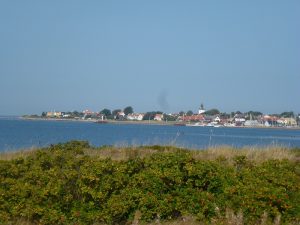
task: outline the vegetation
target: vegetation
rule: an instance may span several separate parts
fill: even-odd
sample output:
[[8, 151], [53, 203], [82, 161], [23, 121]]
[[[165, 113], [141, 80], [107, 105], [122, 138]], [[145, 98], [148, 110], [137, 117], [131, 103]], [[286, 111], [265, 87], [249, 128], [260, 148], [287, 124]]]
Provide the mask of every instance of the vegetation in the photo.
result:
[[252, 115], [254, 117], [262, 116], [264, 114], [262, 112], [256, 111], [249, 111], [245, 114]]
[[[108, 120], [113, 120], [124, 121], [128, 120], [127, 115], [134, 113], [133, 106], [128, 106], [123, 109], [116, 109], [112, 110], [105, 108], [98, 112], [88, 112], [90, 113], [76, 111], [70, 112], [58, 112], [62, 114], [56, 115], [51, 115], [51, 112], [44, 112], [40, 115], [24, 115], [23, 118], [30, 119], [37, 119], [41, 118], [46, 119], [50, 118], [61, 119], [77, 119], [88, 120], [86, 119], [101, 120], [103, 119]], [[208, 110], [202, 115], [207, 116], [206, 121], [213, 119], [212, 117], [219, 116], [225, 124], [227, 120], [236, 116], [244, 118], [247, 120], [258, 120], [262, 122], [263, 113], [258, 111], [253, 111], [243, 112], [239, 111], [228, 113], [222, 112], [215, 108]], [[149, 111], [144, 114], [143, 119], [148, 121], [153, 120], [156, 114], [163, 114], [163, 121], [175, 121], [182, 120], [182, 116], [191, 116], [196, 114], [191, 110], [185, 111], [187, 112], [181, 111], [179, 113], [169, 114], [164, 113], [161, 111]], [[280, 114], [271, 114], [269, 115], [281, 118], [293, 118], [296, 120], [296, 124], [299, 125], [300, 118], [298, 113], [298, 115], [291, 111], [289, 112], [283, 112]], [[203, 104], [201, 104], [200, 109], [204, 110]], [[197, 122], [200, 120], [196, 119], [196, 120], [192, 122]], [[124, 112], [124, 114], [120, 114], [120, 112]], [[291, 121], [290, 125], [294, 125]], [[274, 125], [274, 120], [271, 124]]]
[[134, 112], [132, 107], [130, 106], [124, 108], [124, 113], [125, 115], [132, 114]]
[[156, 114], [163, 114], [163, 112], [159, 111], [154, 111], [150, 112], [145, 113], [144, 117], [143, 115], [143, 120], [153, 120], [154, 119]]
[[180, 116], [184, 116], [186, 113], [184, 111], [180, 111], [179, 114]]
[[220, 114], [220, 111], [217, 109], [209, 109], [211, 110], [207, 110], [205, 113], [205, 115], [210, 116], [212, 116]]
[[166, 121], [176, 121], [178, 117], [173, 115], [164, 114], [163, 119]]
[[122, 112], [122, 110], [120, 109], [116, 109], [112, 111], [112, 114], [114, 117], [118, 115], [118, 113]]
[[285, 118], [289, 118], [293, 117], [294, 119], [294, 114], [291, 110], [290, 112], [284, 112], [280, 114], [280, 116]]
[[246, 114], [245, 118], [248, 120], [252, 120], [250, 119], [254, 120], [257, 119], [262, 116], [263, 116], [263, 113], [262, 113], [258, 111], [249, 111], [244, 114]]
[[300, 167], [299, 163], [300, 149], [269, 148], [263, 149], [234, 149], [226, 147], [222, 147], [199, 151], [166, 146], [148, 146], [124, 148], [118, 148], [110, 146], [104, 146], [100, 148], [93, 148], [85, 141], [72, 141], [67, 143], [54, 145], [49, 147], [28, 152], [0, 154], [0, 224], [137, 224], [162, 222], [166, 224], [271, 224], [300, 224]]
[[188, 110], [186, 114], [188, 116], [192, 116], [194, 114], [192, 110]]
[[73, 118], [80, 117], [80, 118], [84, 116], [84, 113], [76, 111], [72, 111], [74, 112], [67, 112], [66, 114], [70, 115], [70, 118]]
[[111, 110], [104, 108], [106, 109], [101, 110], [100, 113], [106, 116], [107, 117], [108, 117], [112, 115]]
[[23, 115], [23, 118], [39, 118], [40, 116], [36, 114], [31, 114], [33, 115]]

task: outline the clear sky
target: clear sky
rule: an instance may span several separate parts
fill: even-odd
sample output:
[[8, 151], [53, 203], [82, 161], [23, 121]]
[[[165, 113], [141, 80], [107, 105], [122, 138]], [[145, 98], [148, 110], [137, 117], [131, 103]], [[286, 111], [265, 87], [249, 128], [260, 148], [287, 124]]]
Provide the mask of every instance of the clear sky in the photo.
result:
[[190, 109], [196, 111], [202, 102], [206, 108], [217, 108], [225, 112], [257, 110], [266, 113], [278, 113], [291, 110], [300, 113], [300, 4], [299, 0], [209, 1], [177, 1], [173, 0], [133, 1], [62, 1], [0, 0], [0, 115], [39, 114], [43, 111], [55, 110], [61, 111], [90, 109], [97, 112], [107, 107], [112, 110], [130, 105], [137, 111], [161, 110], [167, 112], [173, 112]]

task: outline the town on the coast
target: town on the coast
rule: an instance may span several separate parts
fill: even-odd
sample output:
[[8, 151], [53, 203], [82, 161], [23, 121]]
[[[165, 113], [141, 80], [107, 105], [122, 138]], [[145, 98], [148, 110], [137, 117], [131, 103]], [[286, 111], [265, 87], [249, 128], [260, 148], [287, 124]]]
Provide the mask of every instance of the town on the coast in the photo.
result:
[[90, 110], [63, 112], [54, 110], [46, 112], [42, 112], [40, 116], [38, 115], [24, 116], [24, 118], [33, 119], [37, 118], [38, 119], [68, 120], [89, 121], [99, 123], [120, 122], [124, 122], [160, 124], [166, 124], [182, 126], [198, 126], [221, 127], [221, 126], [228, 127], [273, 127], [292, 128], [296, 128], [300, 126], [300, 113], [296, 114], [292, 111], [288, 112], [283, 112], [279, 114], [266, 114], [256, 111], [241, 112], [239, 111], [229, 113], [221, 112], [217, 109], [205, 110], [204, 106], [202, 103], [197, 113], [190, 110], [185, 112], [183, 111], [176, 113], [166, 113], [159, 111], [154, 111], [142, 113], [134, 112], [133, 107], [129, 106], [122, 109], [111, 110], [106, 108], [98, 112], [94, 112]]

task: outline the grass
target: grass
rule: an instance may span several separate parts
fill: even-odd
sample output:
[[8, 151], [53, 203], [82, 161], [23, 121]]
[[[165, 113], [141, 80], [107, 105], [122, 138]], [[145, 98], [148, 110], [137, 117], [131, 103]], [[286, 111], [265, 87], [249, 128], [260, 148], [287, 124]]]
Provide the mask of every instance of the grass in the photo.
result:
[[[259, 147], [253, 147], [235, 148], [228, 146], [223, 146], [211, 147], [207, 149], [202, 150], [198, 149], [188, 149], [171, 146], [161, 146], [155, 145], [153, 146], [126, 147], [106, 146], [99, 147], [97, 148], [93, 147], [84, 149], [84, 153], [89, 156], [100, 159], [110, 158], [118, 161], [125, 160], [137, 157], [143, 158], [159, 152], [164, 153], [168, 153], [180, 151], [190, 151], [195, 159], [200, 160], [215, 160], [222, 159], [231, 162], [238, 156], [246, 156], [250, 160], [259, 163], [274, 159], [275, 160], [281, 160], [285, 159], [296, 162], [300, 162], [300, 148], [289, 148], [281, 146]], [[25, 149], [17, 151], [0, 153], [0, 160], [10, 160], [18, 158], [25, 158], [34, 154], [38, 149], [34, 148], [29, 149]]]
[[25, 158], [34, 154], [35, 154], [38, 149], [36, 148], [32, 148], [28, 149], [23, 149], [15, 151], [0, 152], [0, 160], [12, 160], [18, 158]]
[[[225, 216], [220, 216], [213, 219], [210, 224], [215, 225], [242, 225], [247, 224], [244, 222], [243, 213], [239, 212], [235, 214], [232, 210], [228, 209], [227, 209], [225, 213]], [[204, 225], [208, 224], [196, 219], [195, 217], [191, 216], [184, 216], [179, 219], [170, 221], [165, 221], [161, 222], [160, 220], [157, 220], [151, 223], [143, 223], [138, 220], [134, 220], [132, 224], [133, 225]], [[269, 217], [267, 213], [264, 213], [261, 217], [259, 221], [257, 221], [256, 225], [278, 225], [282, 224], [281, 221], [281, 217], [277, 216], [271, 223], [268, 217]], [[289, 225], [297, 225], [300, 223], [296, 222], [295, 223], [291, 222], [293, 223], [289, 223]]]
[[[243, 216], [244, 215], [240, 212], [239, 212], [235, 214], [232, 210], [228, 209], [227, 209], [224, 216], [219, 215], [211, 221], [211, 225], [243, 225], [245, 224]], [[170, 221], [166, 221], [162, 222], [158, 219], [155, 221], [151, 223], [143, 224], [146, 225], [159, 225], [157, 224], [164, 225], [205, 225], [206, 223], [200, 221], [195, 218], [196, 217], [190, 216], [184, 216], [179, 219]], [[265, 213], [261, 216], [261, 218], [257, 223], [257, 225], [277, 225], [281, 224], [280, 216], [276, 217], [272, 223], [268, 222], [268, 215], [269, 214]], [[133, 225], [141, 225], [144, 223], [142, 223], [138, 220], [134, 220], [132, 224]]]
[[202, 151], [193, 151], [194, 158], [204, 160], [209, 160], [224, 159], [230, 162], [232, 162], [235, 157], [240, 156], [246, 156], [248, 160], [250, 160], [259, 163], [267, 161], [273, 159], [281, 160], [286, 159], [291, 161], [295, 161], [299, 159], [297, 155], [297, 151], [293, 151], [288, 148], [276, 146], [260, 148], [258, 147], [247, 147], [239, 149], [226, 146], [219, 147], [211, 147], [206, 150]]
[[[189, 215], [190, 216], [184, 216], [178, 219], [169, 221], [161, 221], [160, 219], [156, 219], [155, 221], [149, 223], [143, 222], [141, 220], [141, 212], [137, 211], [133, 220], [132, 223], [128, 224], [129, 225], [205, 225], [207, 224], [198, 220], [194, 217]], [[226, 216], [221, 216], [214, 218], [211, 222], [212, 225], [244, 225], [245, 223], [243, 218], [243, 214], [240, 212], [236, 214], [231, 210], [227, 208], [225, 215]], [[276, 217], [273, 221], [272, 223], [268, 222], [268, 215], [269, 214], [265, 213], [261, 216], [261, 218], [257, 223], [257, 225], [280, 225], [281, 221], [280, 216]], [[18, 225], [31, 225], [36, 224], [29, 221], [22, 219], [20, 219], [15, 221], [11, 224]], [[106, 223], [96, 223], [92, 225], [103, 225]], [[290, 223], [290, 225], [297, 225], [298, 223], [294, 222], [296, 223]]]
[[[160, 219], [156, 219], [156, 220], [150, 223], [146, 223], [141, 221], [140, 219], [141, 215], [140, 211], [136, 211], [135, 217], [132, 223], [128, 223], [128, 225], [204, 225], [208, 224], [197, 220], [195, 217], [191, 216], [185, 216], [175, 220], [167, 221], [161, 221]], [[235, 214], [232, 210], [228, 209], [227, 209], [224, 217], [214, 218], [211, 222], [210, 224], [215, 225], [243, 225], [245, 224], [242, 213], [239, 213]], [[268, 220], [268, 215], [269, 214], [265, 213], [261, 216], [261, 219], [255, 224], [260, 225], [280, 225], [281, 221], [280, 216], [276, 217], [271, 224]], [[19, 219], [10, 224], [19, 225], [32, 225], [36, 224], [23, 219]], [[105, 223], [95, 223], [92, 225], [105, 225]], [[298, 225], [297, 221], [296, 223], [289, 223], [289, 225]]]

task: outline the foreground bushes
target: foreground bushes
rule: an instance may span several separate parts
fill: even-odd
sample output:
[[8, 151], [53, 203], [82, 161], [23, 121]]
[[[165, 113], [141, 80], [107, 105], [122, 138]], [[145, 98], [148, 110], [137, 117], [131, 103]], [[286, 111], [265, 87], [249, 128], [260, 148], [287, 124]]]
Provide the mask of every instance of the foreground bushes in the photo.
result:
[[[91, 147], [85, 142], [74, 141], [39, 150], [27, 157], [10, 160], [0, 161], [0, 223], [8, 224], [21, 220], [33, 223], [50, 224], [94, 224], [102, 222], [108, 224], [120, 224], [131, 223], [138, 211], [142, 221], [149, 222], [156, 219], [167, 220], [179, 218], [190, 215], [203, 222], [208, 223], [219, 221], [226, 217], [226, 211], [231, 210], [236, 214], [241, 214], [245, 224], [258, 224], [262, 219], [271, 221], [278, 220], [287, 224], [300, 222], [300, 166], [295, 162], [284, 160], [269, 160], [261, 163], [257, 163], [249, 160], [244, 156], [235, 156], [233, 164], [221, 157], [215, 160], [198, 160], [193, 157], [191, 152], [187, 150], [176, 149], [168, 152], [161, 151], [143, 158], [131, 156], [128, 160], [115, 161], [109, 158], [103, 159], [96, 158], [86, 155], [84, 150]], [[101, 149], [96, 149], [92, 151], [101, 151]]]

